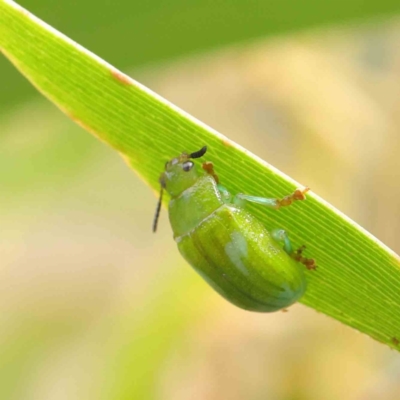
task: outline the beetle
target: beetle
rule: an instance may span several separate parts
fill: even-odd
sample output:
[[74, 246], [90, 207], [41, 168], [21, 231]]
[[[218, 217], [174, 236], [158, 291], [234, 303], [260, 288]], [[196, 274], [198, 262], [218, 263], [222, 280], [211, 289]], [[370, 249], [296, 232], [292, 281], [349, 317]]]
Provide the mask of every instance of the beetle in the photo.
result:
[[271, 312], [286, 308], [296, 302], [306, 291], [306, 280], [303, 266], [310, 270], [317, 268], [314, 260], [303, 257], [304, 245], [295, 252], [284, 229], [277, 229], [269, 232], [262, 223], [244, 208], [247, 202], [256, 203], [274, 209], [289, 205], [298, 200], [304, 200], [308, 188], [295, 190], [292, 194], [281, 199], [257, 197], [240, 193], [234, 196], [221, 184], [211, 162], [201, 164], [204, 171], [199, 171], [192, 160], [203, 157], [207, 150], [207, 145], [198, 151], [191, 153], [183, 153], [167, 162], [159, 179], [161, 190], [153, 224], [153, 231], [156, 231], [164, 190], [170, 195], [168, 211], [174, 238], [183, 257], [216, 291], [233, 304], [246, 310], [260, 312]]

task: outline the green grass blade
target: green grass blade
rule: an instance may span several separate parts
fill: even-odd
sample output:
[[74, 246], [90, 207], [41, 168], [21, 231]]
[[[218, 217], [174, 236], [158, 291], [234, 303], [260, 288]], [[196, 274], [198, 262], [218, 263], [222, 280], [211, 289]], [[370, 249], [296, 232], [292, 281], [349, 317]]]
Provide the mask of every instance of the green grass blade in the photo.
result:
[[[196, 0], [192, 1], [180, 0], [121, 0], [116, 3], [105, 0], [75, 2], [71, 1], [36, 0], [26, 4], [32, 4], [32, 11], [59, 27], [69, 35], [123, 68], [143, 65], [212, 49], [238, 42], [242, 43], [271, 35], [283, 34], [329, 24], [349, 23], [393, 16], [400, 11], [400, 2], [389, 0], [372, 1], [352, 0], [321, 1], [313, 0], [268, 0], [264, 1], [256, 0]], [[0, 76], [6, 76], [7, 81], [14, 83], [0, 90], [0, 110], [33, 94], [30, 89], [0, 58]]]
[[[210, 147], [206, 158], [213, 161], [222, 183], [234, 192], [244, 192], [261, 196], [281, 196], [289, 193], [297, 184], [283, 174], [161, 98], [45, 24], [11, 1], [0, 0], [0, 48], [21, 72], [45, 95], [73, 119], [119, 152], [148, 184], [158, 192], [158, 177], [166, 160], [183, 150], [193, 151], [206, 144]], [[390, 346], [399, 349], [400, 331], [400, 264], [398, 256], [361, 228], [311, 192], [307, 201], [277, 212], [252, 207], [254, 214], [270, 228], [281, 227], [287, 230], [296, 245], [307, 244], [307, 254], [317, 259], [319, 267], [316, 271], [308, 273], [309, 287], [302, 302], [353, 327]]]

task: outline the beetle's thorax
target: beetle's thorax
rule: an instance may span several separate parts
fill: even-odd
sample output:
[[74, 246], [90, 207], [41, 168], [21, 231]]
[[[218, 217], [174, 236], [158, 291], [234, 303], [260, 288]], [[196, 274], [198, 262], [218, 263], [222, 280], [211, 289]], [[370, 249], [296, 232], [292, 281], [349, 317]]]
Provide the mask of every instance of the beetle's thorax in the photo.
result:
[[185, 189], [177, 196], [172, 196], [169, 205], [169, 217], [175, 238], [186, 234], [197, 227], [205, 219], [217, 209], [224, 204], [214, 178], [208, 175], [204, 175], [197, 178], [193, 184]]

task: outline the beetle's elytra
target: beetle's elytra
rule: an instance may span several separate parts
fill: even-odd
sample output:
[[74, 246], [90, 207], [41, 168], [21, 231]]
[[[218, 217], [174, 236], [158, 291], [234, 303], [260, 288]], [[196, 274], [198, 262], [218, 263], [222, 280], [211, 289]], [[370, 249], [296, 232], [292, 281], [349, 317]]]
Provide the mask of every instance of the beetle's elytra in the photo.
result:
[[170, 194], [169, 217], [175, 240], [182, 255], [186, 260], [215, 290], [232, 303], [246, 310], [261, 312], [270, 312], [285, 308], [296, 302], [306, 291], [306, 280], [301, 263], [309, 269], [315, 269], [315, 261], [302, 256], [303, 247], [294, 252], [285, 231], [279, 229], [269, 232], [260, 221], [243, 208], [246, 202], [254, 202], [274, 209], [289, 205], [296, 200], [304, 200], [307, 189], [298, 190], [282, 199], [265, 198], [240, 194], [233, 196], [221, 185], [211, 163], [207, 162], [203, 164], [203, 171], [199, 171], [191, 159], [201, 158], [206, 152], [207, 146], [191, 154], [184, 153], [166, 163], [165, 170], [160, 176], [161, 192], [153, 227], [155, 232], [160, 211], [163, 189]]

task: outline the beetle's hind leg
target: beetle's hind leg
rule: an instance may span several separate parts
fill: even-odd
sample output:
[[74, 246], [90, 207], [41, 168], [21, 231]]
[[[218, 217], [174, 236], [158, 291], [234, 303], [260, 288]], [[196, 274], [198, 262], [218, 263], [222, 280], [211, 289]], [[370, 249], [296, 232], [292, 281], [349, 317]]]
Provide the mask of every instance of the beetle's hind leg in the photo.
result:
[[302, 256], [302, 252], [305, 250], [306, 246], [304, 245], [301, 246], [301, 247], [294, 252], [291, 256], [297, 261], [305, 265], [308, 270], [315, 270], [317, 267], [316, 263], [314, 259], [307, 258]]
[[295, 251], [293, 251], [293, 247], [287, 234], [284, 230], [280, 229], [276, 229], [271, 232], [272, 237], [278, 242], [283, 243], [283, 248], [287, 254], [291, 256], [292, 258], [306, 266], [307, 269], [311, 270], [315, 270], [317, 266], [315, 260], [304, 257], [302, 254], [306, 247], [304, 245]]
[[291, 194], [286, 196], [281, 199], [275, 198], [267, 198], [248, 195], [240, 193], [235, 196], [233, 201], [235, 205], [243, 206], [246, 202], [250, 202], [260, 204], [273, 209], [278, 209], [281, 207], [291, 205], [295, 201], [301, 200], [305, 200], [305, 194], [309, 189], [308, 187], [303, 189], [297, 189]]

